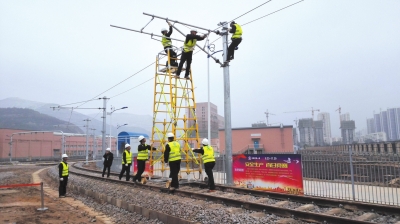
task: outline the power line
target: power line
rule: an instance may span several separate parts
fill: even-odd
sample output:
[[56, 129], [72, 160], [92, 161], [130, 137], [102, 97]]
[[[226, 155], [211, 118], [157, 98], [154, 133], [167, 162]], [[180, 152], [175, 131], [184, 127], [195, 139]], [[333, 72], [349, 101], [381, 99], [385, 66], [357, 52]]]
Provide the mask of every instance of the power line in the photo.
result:
[[92, 101], [97, 100], [99, 99], [93, 99], [89, 100], [83, 101], [72, 103], [61, 105], [58, 106], [61, 107], [62, 107], [71, 105], [80, 103]]
[[153, 78], [155, 77], [151, 78], [140, 84], [125, 91], [114, 96], [113, 96], [109, 98], [114, 98], [127, 92], [140, 86], [144, 84], [145, 83], [150, 82], [148, 81], [155, 79]]
[[283, 10], [299, 3], [304, 1], [306, 0], [302, 0], [300, 1], [299, 1], [295, 3], [292, 4], [280, 9], [268, 14], [263, 16], [251, 21], [244, 24], [241, 25], [243, 26], [249, 24], [262, 18], [266, 17], [275, 13]]
[[270, 1], [265, 2], [262, 4], [258, 6], [243, 14], [236, 18], [231, 20], [230, 22], [231, 22], [249, 13], [252, 11], [253, 11], [258, 8], [272, 1], [273, 0], [268, 0]]

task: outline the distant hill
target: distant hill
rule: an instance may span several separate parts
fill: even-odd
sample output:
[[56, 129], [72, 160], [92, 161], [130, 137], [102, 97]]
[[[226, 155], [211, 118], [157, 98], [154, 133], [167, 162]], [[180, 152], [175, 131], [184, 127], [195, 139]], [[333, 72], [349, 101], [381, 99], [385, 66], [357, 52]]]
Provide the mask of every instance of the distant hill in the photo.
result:
[[[101, 135], [102, 126], [102, 120], [98, 114], [87, 115], [74, 111], [68, 109], [54, 110], [50, 107], [57, 106], [57, 104], [32, 101], [26, 100], [19, 98], [14, 97], [10, 97], [2, 100], [0, 100], [0, 108], [25, 108], [34, 110], [42, 114], [45, 114], [57, 118], [63, 122], [55, 125], [64, 124], [71, 124], [80, 127], [86, 124], [82, 121], [89, 118], [91, 120], [89, 124], [89, 128], [96, 129], [95, 132], [96, 135]], [[112, 123], [111, 132], [112, 136], [116, 136], [120, 131], [136, 132], [150, 134], [152, 125], [152, 117], [148, 115], [122, 114], [120, 119], [119, 117], [120, 113], [114, 113], [112, 116]], [[66, 132], [70, 133], [74, 133], [70, 126], [67, 126]], [[117, 124], [121, 125], [126, 123], [129, 125], [117, 129]], [[110, 129], [110, 125], [106, 125], [106, 134], [109, 134]], [[111, 118], [108, 115], [106, 122], [109, 123]], [[90, 135], [94, 132], [90, 131]], [[84, 132], [87, 130], [83, 130]]]
[[78, 127], [74, 125], [69, 126], [68, 131], [66, 127], [59, 127], [55, 125], [60, 125], [67, 124], [67, 122], [58, 119], [38, 112], [31, 109], [15, 108], [0, 108], [0, 128], [17, 129], [25, 130], [46, 131], [55, 131], [60, 130], [64, 132], [83, 133], [83, 131]]

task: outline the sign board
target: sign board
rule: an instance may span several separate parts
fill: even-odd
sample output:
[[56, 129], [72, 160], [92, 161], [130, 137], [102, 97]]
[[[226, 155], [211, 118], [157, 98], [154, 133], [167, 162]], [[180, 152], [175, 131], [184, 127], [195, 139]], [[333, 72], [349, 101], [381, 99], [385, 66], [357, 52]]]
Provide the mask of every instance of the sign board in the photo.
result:
[[298, 194], [302, 195], [304, 193], [303, 188], [301, 157], [301, 154], [241, 154], [239, 155], [233, 156], [233, 178], [235, 186], [264, 191], [271, 191], [283, 193]]
[[[152, 175], [150, 171], [150, 162], [147, 160], [145, 164], [145, 170], [143, 174], [142, 175], [142, 176], [147, 177], [152, 176]], [[137, 165], [138, 165], [137, 161], [137, 157], [134, 157], [133, 173], [135, 176], [138, 170]]]

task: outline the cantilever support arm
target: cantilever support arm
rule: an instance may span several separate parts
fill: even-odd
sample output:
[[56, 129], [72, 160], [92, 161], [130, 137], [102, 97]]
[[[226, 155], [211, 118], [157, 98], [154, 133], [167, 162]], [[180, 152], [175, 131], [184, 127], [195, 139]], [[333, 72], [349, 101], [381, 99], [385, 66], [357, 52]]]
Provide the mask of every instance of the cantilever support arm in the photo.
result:
[[[140, 31], [127, 28], [117, 26], [113, 25], [109, 25], [112, 27], [126, 30], [140, 33], [147, 34], [153, 36], [161, 37], [163, 36], [159, 35], [151, 33], [144, 32]], [[183, 42], [185, 41], [177, 39], [171, 38], [170, 39], [182, 42]]]
[[[222, 66], [224, 65], [219, 61], [220, 60], [216, 58], [210, 54], [203, 48], [197, 44], [195, 45], [198, 47], [210, 57], [214, 59], [215, 62], [220, 64]], [[184, 36], [186, 35], [178, 29], [173, 25], [172, 25], [176, 30]]]

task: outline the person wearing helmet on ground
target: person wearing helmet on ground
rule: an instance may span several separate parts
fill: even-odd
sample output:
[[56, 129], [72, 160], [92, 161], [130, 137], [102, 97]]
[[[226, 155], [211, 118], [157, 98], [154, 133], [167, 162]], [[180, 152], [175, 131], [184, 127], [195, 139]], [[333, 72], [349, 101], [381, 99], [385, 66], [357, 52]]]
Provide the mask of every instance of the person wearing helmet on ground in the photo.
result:
[[[169, 29], [168, 33], [166, 28], [162, 28], [161, 31], [162, 35], [163, 34], [161, 43], [162, 43], [163, 46], [166, 54], [168, 55], [168, 49], [170, 53], [170, 55], [171, 66], [173, 66], [178, 67], [178, 63], [176, 61], [177, 56], [176, 52], [172, 49], [172, 40], [169, 38], [173, 31], [172, 26], [167, 20], [167, 22], [169, 25]], [[167, 60], [167, 64], [168, 66], [168, 62]]]
[[235, 50], [241, 42], [242, 40], [242, 30], [241, 26], [232, 21], [230, 24], [231, 29], [228, 31], [233, 34], [231, 38], [232, 41], [228, 48], [227, 61], [225, 62], [229, 63], [232, 60], [234, 59], [234, 52]]
[[59, 189], [59, 198], [66, 197], [67, 186], [69, 173], [69, 167], [67, 163], [68, 158], [67, 154], [63, 154], [62, 156], [62, 160], [59, 165], [58, 167], [59, 171], [59, 182], [60, 180]]
[[214, 181], [212, 169], [214, 168], [215, 164], [214, 150], [213, 149], [210, 145], [209, 147], [209, 143], [208, 139], [204, 138], [202, 141], [203, 146], [199, 149], [193, 149], [193, 152], [202, 154], [202, 159], [204, 164], [206, 175], [207, 173], [208, 179], [209, 192], [213, 192], [215, 190], [215, 186]]
[[122, 178], [124, 173], [126, 172], [126, 181], [129, 181], [130, 179], [130, 171], [132, 163], [132, 155], [130, 151], [131, 148], [129, 144], [125, 144], [125, 149], [123, 153], [122, 162], [122, 168], [119, 176], [119, 180], [123, 179]]
[[133, 178], [133, 182], [136, 182], [138, 179], [139, 181], [141, 180], [141, 176], [145, 170], [145, 166], [147, 159], [148, 161], [149, 156], [148, 154], [149, 150], [157, 150], [157, 149], [146, 144], [146, 138], [143, 136], [139, 136], [138, 139], [140, 143], [138, 146], [138, 147], [137, 166], [138, 170], [136, 174]]
[[183, 49], [178, 68], [176, 75], [178, 78], [180, 75], [180, 73], [185, 62], [186, 60], [186, 66], [185, 77], [183, 77], [189, 79], [190, 68], [192, 60], [193, 51], [196, 45], [197, 40], [202, 41], [200, 40], [204, 40], [207, 35], [205, 33], [202, 37], [197, 35], [197, 30], [195, 29], [191, 29], [191, 33], [187, 35], [184, 44]]
[[174, 138], [174, 134], [172, 133], [168, 133], [167, 135], [168, 139], [168, 143], [166, 145], [164, 155], [164, 161], [165, 163], [169, 163], [170, 171], [170, 176], [172, 179], [170, 190], [179, 189], [179, 184], [178, 175], [180, 170], [181, 158], [180, 146], [179, 142], [175, 141]]
[[102, 177], [104, 177], [106, 169], [107, 169], [107, 178], [109, 178], [110, 174], [110, 169], [112, 165], [113, 159], [113, 153], [112, 153], [110, 148], [107, 148], [105, 154], [103, 156], [104, 159], [103, 164], [104, 165], [103, 170]]

